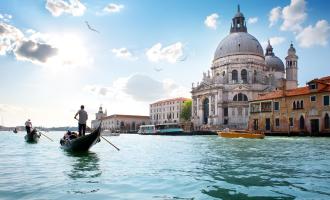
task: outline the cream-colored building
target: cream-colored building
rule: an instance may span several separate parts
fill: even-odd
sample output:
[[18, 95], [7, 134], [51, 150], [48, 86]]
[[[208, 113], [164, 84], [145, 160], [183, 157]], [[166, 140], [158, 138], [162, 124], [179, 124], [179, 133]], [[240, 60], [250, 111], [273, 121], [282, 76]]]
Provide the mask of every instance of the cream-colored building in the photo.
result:
[[282, 87], [285, 79], [288, 84], [287, 88], [293, 88], [297, 87], [297, 79], [298, 57], [292, 43], [290, 46], [286, 59], [286, 68], [280, 58], [274, 55], [273, 48], [269, 41], [265, 55], [261, 45], [255, 37], [248, 33], [244, 15], [240, 11], [239, 6], [237, 12], [233, 18], [229, 35], [224, 38], [219, 44], [215, 52], [213, 61], [210, 70], [203, 74], [203, 79], [196, 84], [192, 83], [192, 118], [195, 128], [205, 125], [216, 128], [225, 128], [225, 127], [242, 129], [247, 128], [249, 112], [249, 105], [248, 101], [255, 99], [259, 93], [263, 93], [272, 91], [279, 87]]
[[181, 122], [180, 117], [180, 115], [184, 102], [191, 99], [180, 97], [181, 98], [165, 99], [167, 100], [158, 101], [154, 103], [150, 104], [150, 116], [151, 122], [152, 124], [173, 123], [179, 123]]
[[102, 107], [100, 107], [98, 113], [96, 113], [96, 119], [92, 121], [92, 128], [96, 128], [102, 121], [102, 130], [109, 130], [115, 132], [115, 131], [126, 132], [137, 132], [137, 131], [141, 125], [150, 124], [150, 120], [149, 116], [131, 115], [115, 114], [108, 116], [103, 112]]

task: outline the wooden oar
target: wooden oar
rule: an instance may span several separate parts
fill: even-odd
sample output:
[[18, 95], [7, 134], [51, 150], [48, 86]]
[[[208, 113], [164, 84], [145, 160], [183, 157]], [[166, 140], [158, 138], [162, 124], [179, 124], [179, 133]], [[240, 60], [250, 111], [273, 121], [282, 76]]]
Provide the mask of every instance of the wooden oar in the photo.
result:
[[102, 136], [101, 135], [102, 138], [115, 148], [116, 148], [116, 150], [120, 151], [120, 149], [114, 145], [112, 143]]
[[[103, 138], [101, 139], [104, 139], [106, 141], [115, 148], [116, 148], [116, 150], [120, 151], [120, 149], [114, 145], [109, 141], [106, 139], [101, 135], [99, 136]], [[88, 127], [86, 123], [86, 127], [92, 130], [89, 126]], [[79, 121], [76, 117], [75, 119], [78, 121]]]
[[52, 141], [53, 141], [53, 140], [44, 134], [42, 132], [38, 131], [40, 134]]

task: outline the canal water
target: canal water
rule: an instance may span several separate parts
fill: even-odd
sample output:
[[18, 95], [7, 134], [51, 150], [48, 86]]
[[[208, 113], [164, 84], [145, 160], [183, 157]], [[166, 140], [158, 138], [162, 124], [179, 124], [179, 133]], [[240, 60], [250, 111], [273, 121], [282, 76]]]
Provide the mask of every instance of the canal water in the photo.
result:
[[267, 137], [263, 140], [239, 139], [226, 139], [215, 136], [153, 136], [127, 135], [123, 134], [118, 137], [108, 137], [110, 141], [119, 147], [121, 151], [117, 151], [103, 140], [95, 146], [87, 154], [70, 154], [59, 148], [59, 139], [63, 134], [59, 132], [51, 132], [47, 134], [56, 141], [54, 143], [42, 137], [38, 144], [28, 144], [23, 141], [24, 133], [0, 132], [0, 200], [13, 199], [35, 200], [42, 199], [106, 199], [143, 200], [234, 199], [330, 199], [330, 138]]

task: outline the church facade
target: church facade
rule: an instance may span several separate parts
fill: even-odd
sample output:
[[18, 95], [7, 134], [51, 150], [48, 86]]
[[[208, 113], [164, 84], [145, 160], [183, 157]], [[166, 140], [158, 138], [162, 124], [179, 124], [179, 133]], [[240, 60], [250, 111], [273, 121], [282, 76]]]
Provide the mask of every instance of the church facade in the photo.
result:
[[281, 59], [276, 56], [269, 41], [265, 53], [259, 42], [255, 37], [248, 33], [244, 15], [240, 11], [239, 5], [237, 12], [233, 18], [229, 35], [224, 38], [219, 44], [215, 52], [213, 61], [209, 71], [203, 74], [202, 81], [198, 82], [197, 85], [192, 84], [192, 121], [196, 128], [204, 125], [213, 126], [219, 128], [247, 128], [249, 111], [249, 101], [253, 100], [261, 93], [269, 92], [281, 87], [287, 87], [287, 89], [292, 89], [297, 87], [297, 79], [298, 57], [292, 43], [290, 46], [286, 60], [286, 67]]

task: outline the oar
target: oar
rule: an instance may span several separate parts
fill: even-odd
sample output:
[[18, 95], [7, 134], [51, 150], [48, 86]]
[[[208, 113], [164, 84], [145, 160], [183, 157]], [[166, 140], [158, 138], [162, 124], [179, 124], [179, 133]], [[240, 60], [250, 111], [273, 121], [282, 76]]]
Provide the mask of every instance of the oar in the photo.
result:
[[102, 138], [115, 148], [116, 148], [116, 150], [120, 151], [120, 149], [114, 145], [112, 143], [102, 136], [101, 135]]
[[[116, 150], [120, 151], [120, 149], [113, 144], [102, 136], [101, 134], [100, 137], [101, 137], [111, 145], [115, 148], [116, 148]], [[92, 130], [89, 126], [88, 127], [86, 123], [86, 127]], [[79, 120], [75, 118], [77, 121]]]
[[44, 134], [42, 132], [38, 131], [39, 133], [47, 138], [52, 141], [53, 141], [53, 140]]

